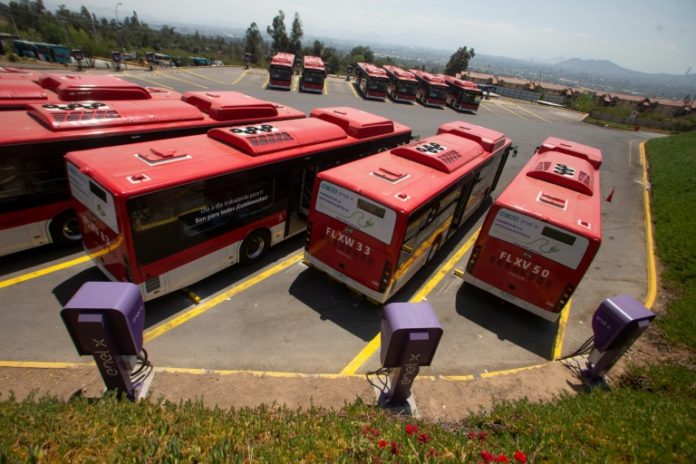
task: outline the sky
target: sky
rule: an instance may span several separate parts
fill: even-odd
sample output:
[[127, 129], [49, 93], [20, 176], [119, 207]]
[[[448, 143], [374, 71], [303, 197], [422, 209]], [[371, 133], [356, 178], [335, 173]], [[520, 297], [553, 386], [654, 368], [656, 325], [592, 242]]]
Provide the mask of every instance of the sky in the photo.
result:
[[421, 46], [453, 51], [462, 46], [473, 47], [477, 53], [538, 61], [561, 58], [606, 59], [633, 70], [655, 73], [684, 74], [689, 67], [696, 73], [696, 0], [597, 0], [567, 1], [530, 0], [526, 1], [504, 0], [295, 0], [287, 2], [268, 0], [44, 0], [44, 4], [53, 11], [60, 4], [78, 12], [82, 4], [99, 17], [122, 17], [136, 11], [141, 19], [147, 22], [206, 24], [246, 29], [254, 21], [263, 32], [281, 8], [286, 16], [286, 26], [289, 31], [295, 12], [301, 17], [305, 35], [355, 40], [356, 44], [374, 42]]

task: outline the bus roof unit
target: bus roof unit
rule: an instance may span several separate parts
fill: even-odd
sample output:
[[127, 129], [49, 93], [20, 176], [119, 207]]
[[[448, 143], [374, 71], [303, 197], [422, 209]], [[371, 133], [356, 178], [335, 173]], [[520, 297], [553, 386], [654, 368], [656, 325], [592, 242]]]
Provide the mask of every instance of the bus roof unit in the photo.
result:
[[413, 72], [404, 70], [398, 67], [389, 65], [386, 65], [382, 67], [388, 74], [392, 75], [398, 79], [403, 80], [416, 82], [417, 81], [416, 77]]
[[281, 52], [274, 55], [272, 59], [271, 65], [288, 66], [292, 67], [294, 65], [294, 61], [295, 57], [294, 54]]
[[82, 75], [49, 73], [43, 76], [39, 82], [42, 87], [55, 93], [61, 101], [108, 100], [146, 100], [155, 97], [159, 98], [176, 99], [180, 98], [180, 94], [173, 92], [162, 91], [158, 88], [153, 94], [143, 87], [112, 75]]
[[323, 61], [320, 57], [312, 56], [304, 56], [303, 63], [303, 67], [306, 69], [311, 69], [320, 71], [324, 71], [325, 67]]
[[220, 121], [246, 120], [267, 118], [272, 119], [287, 119], [304, 117], [304, 113], [289, 107], [272, 102], [261, 100], [239, 92], [231, 91], [193, 91], [184, 93], [182, 100], [194, 106], [215, 120]]

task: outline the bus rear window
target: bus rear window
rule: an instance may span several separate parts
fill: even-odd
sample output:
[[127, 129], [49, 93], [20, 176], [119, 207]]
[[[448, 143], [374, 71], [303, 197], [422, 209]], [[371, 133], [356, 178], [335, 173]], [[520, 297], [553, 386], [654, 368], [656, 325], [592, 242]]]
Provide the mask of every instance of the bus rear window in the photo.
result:
[[547, 259], [552, 260], [572, 269], [576, 269], [584, 256], [589, 244], [588, 238], [571, 232], [567, 230], [561, 230], [557, 227], [550, 227], [545, 221], [505, 208], [501, 208], [497, 212], [488, 232], [490, 236], [532, 252]]
[[386, 244], [390, 244], [393, 234], [396, 221], [396, 213], [392, 210], [365, 198], [349, 190], [326, 181], [321, 181], [316, 201], [316, 210], [332, 218], [354, 227]]
[[548, 227], [544, 227], [541, 233], [544, 236], [552, 238], [558, 241], [566, 244], [571, 246], [575, 244], [576, 237], [553, 228], [546, 226]]

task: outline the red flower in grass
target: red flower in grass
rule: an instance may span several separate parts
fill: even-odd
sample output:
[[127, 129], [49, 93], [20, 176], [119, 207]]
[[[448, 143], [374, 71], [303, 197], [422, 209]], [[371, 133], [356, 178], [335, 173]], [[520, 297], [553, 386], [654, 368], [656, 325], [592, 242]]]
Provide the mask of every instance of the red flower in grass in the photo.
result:
[[394, 455], [398, 455], [399, 453], [399, 445], [395, 441], [391, 441], [391, 453]]
[[488, 433], [486, 432], [479, 432], [478, 435], [478, 439], [483, 441], [487, 439]]
[[418, 441], [421, 445], [430, 442], [431, 438], [428, 433], [421, 433], [418, 437]]
[[410, 424], [406, 424], [405, 429], [405, 433], [410, 436], [414, 435], [414, 434], [418, 433], [418, 428], [416, 425]]
[[363, 435], [367, 436], [371, 435], [375, 437], [379, 436], [380, 432], [376, 428], [372, 428], [372, 427], [368, 425], [364, 425], [362, 431]]
[[486, 450], [484, 450], [480, 452], [480, 455], [485, 462], [488, 463], [493, 462], [496, 458], [493, 454]]
[[495, 462], [505, 463], [509, 463], [510, 462], [508, 457], [505, 455], [501, 453], [495, 458], [494, 459]]
[[525, 454], [526, 453], [521, 452], [523, 451], [517, 450], [513, 455], [516, 461], [522, 464], [523, 464], [527, 462], [527, 458]]
[[384, 448], [386, 447], [388, 443], [387, 440], [383, 439], [380, 439], [378, 442], [378, 447], [380, 448]]
[[476, 439], [477, 435], [476, 432], [470, 431], [469, 433], [468, 431], [467, 438], [470, 440]]

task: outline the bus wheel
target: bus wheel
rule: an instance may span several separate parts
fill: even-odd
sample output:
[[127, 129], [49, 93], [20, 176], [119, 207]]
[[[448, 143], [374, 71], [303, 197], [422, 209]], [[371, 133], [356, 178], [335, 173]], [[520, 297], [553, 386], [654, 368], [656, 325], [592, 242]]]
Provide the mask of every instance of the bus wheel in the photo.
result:
[[253, 263], [259, 260], [267, 251], [270, 247], [270, 234], [264, 230], [256, 230], [246, 237], [241, 246], [240, 255], [240, 261], [246, 264]]
[[49, 229], [52, 240], [54, 243], [65, 246], [78, 244], [81, 239], [81, 234], [79, 226], [79, 221], [75, 212], [73, 211], [65, 211], [54, 218], [51, 222]]

